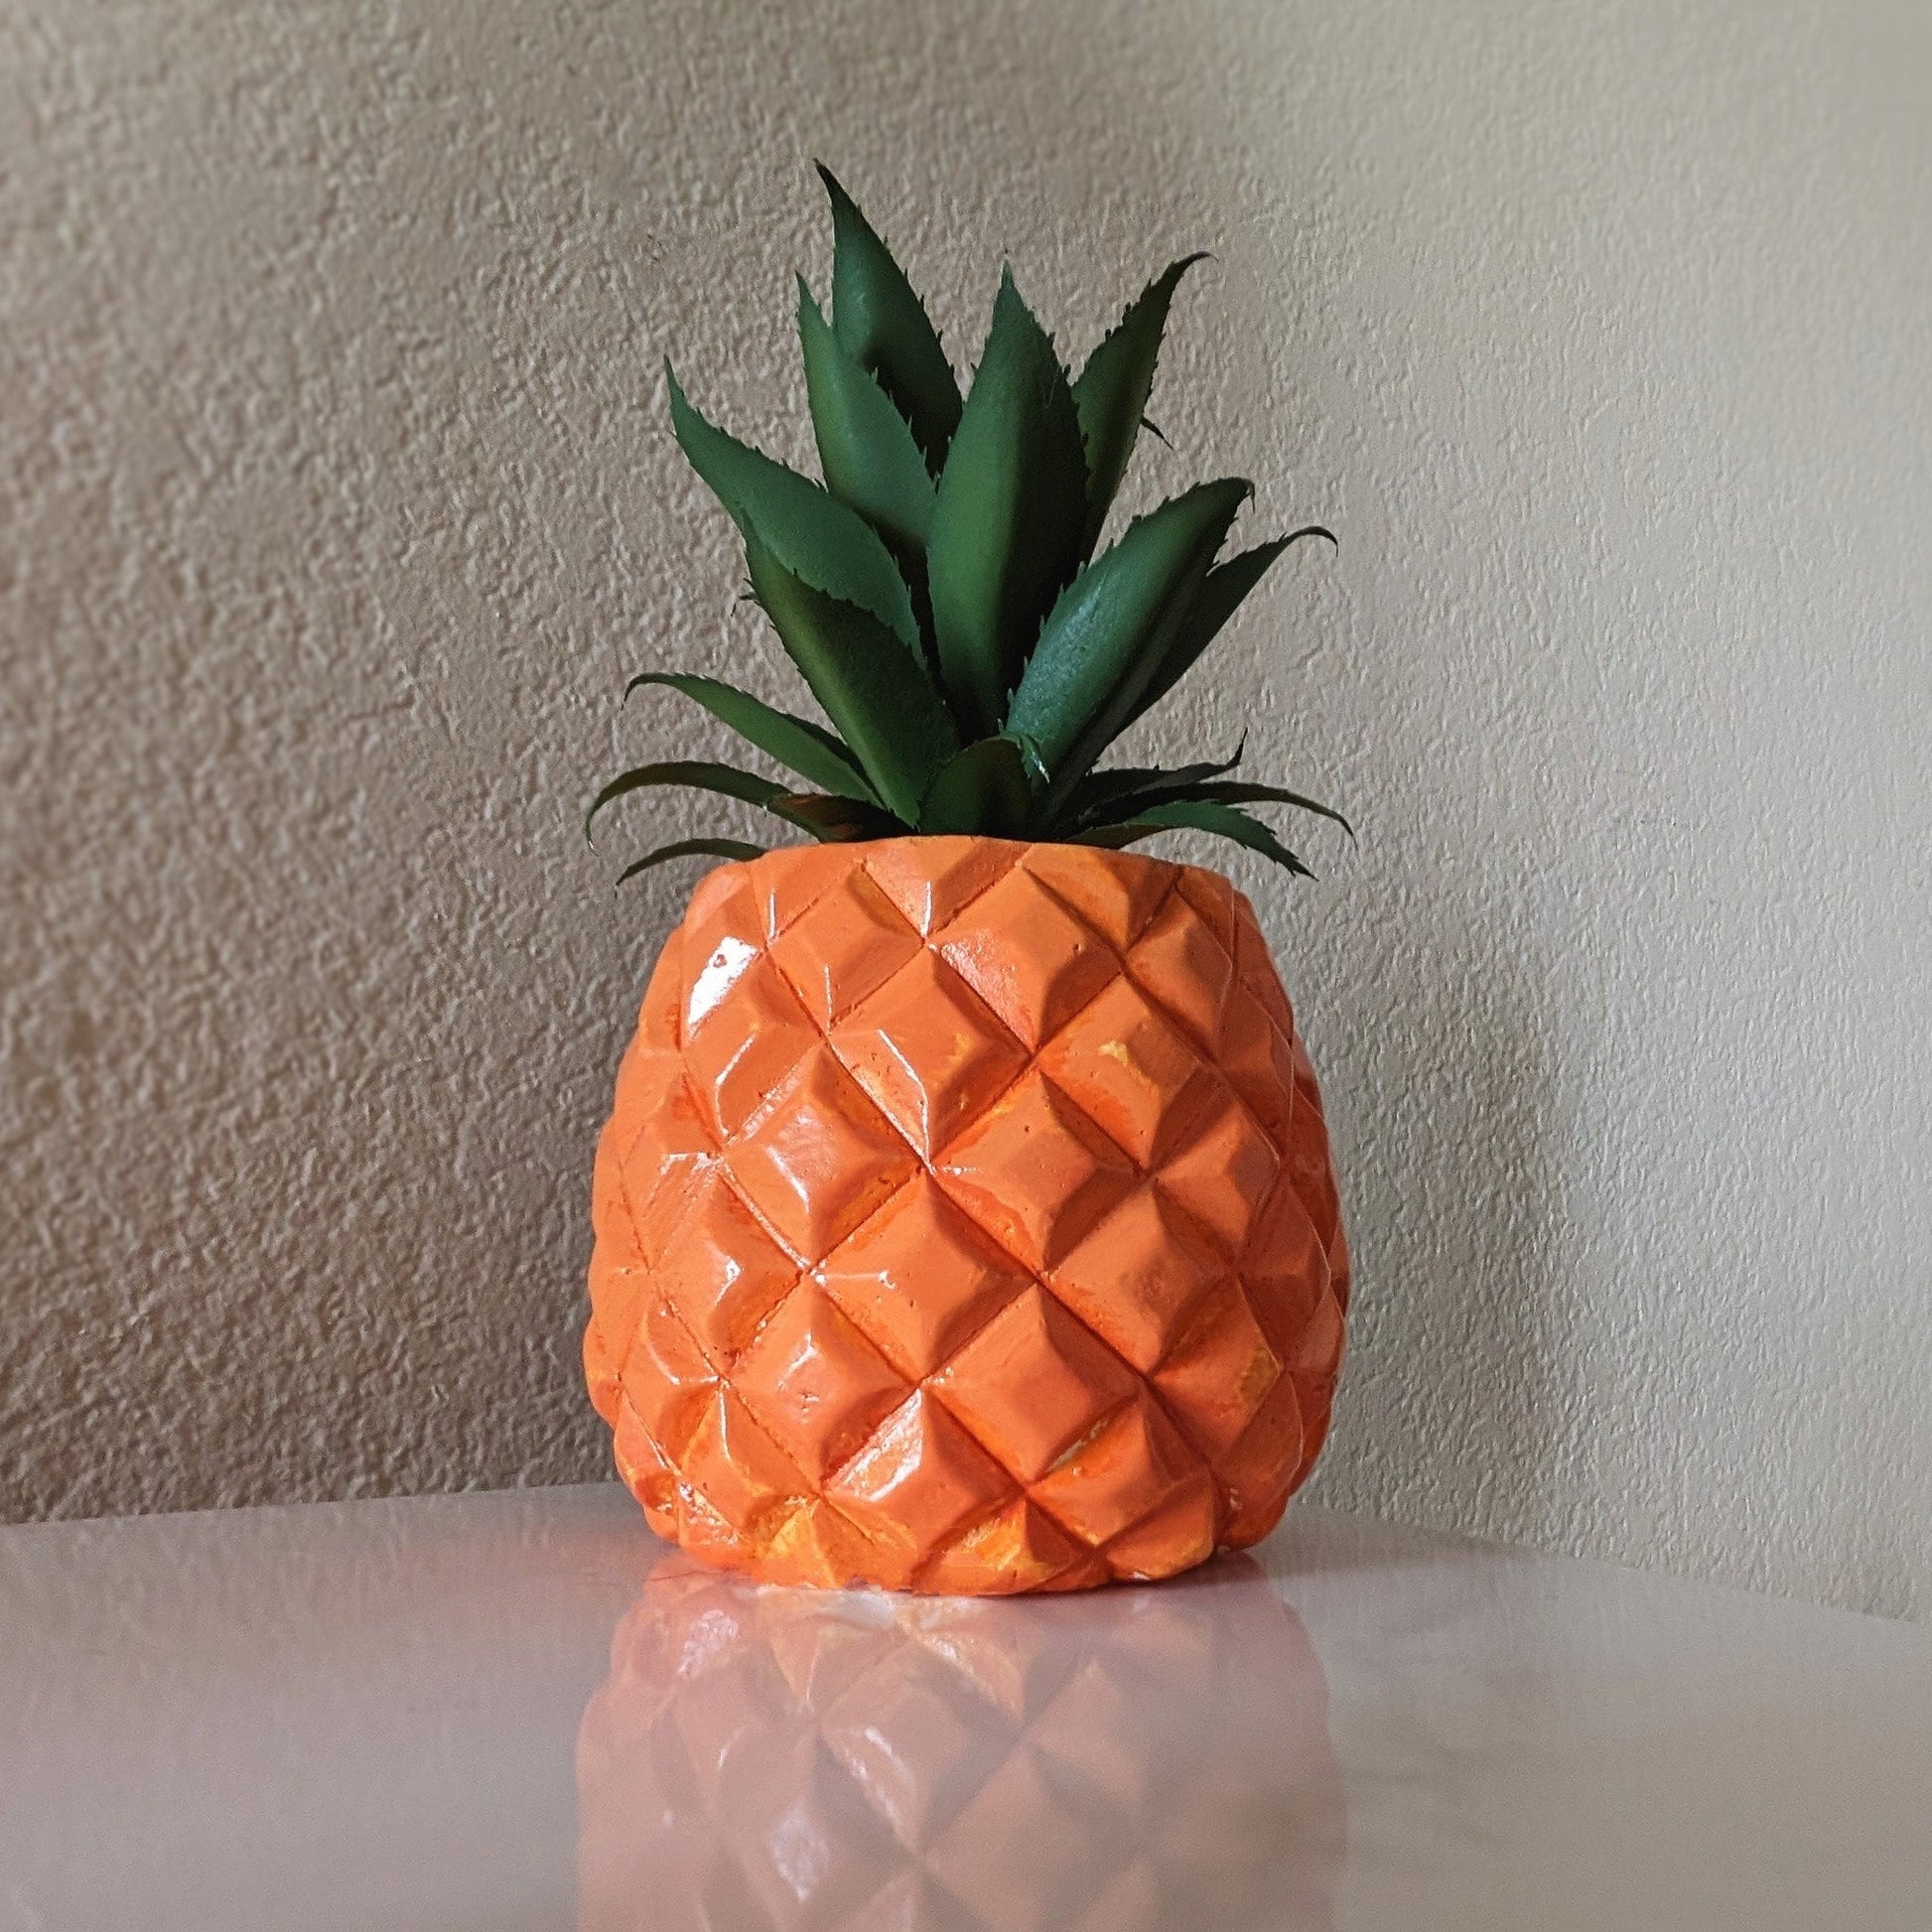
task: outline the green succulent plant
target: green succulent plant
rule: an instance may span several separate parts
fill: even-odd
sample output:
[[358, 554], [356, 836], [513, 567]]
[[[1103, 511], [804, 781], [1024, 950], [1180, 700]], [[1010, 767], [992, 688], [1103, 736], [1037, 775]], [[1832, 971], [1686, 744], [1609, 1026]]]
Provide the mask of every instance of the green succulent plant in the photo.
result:
[[[1106, 749], [1191, 669], [1272, 561], [1297, 540], [1333, 535], [1316, 524], [1216, 561], [1251, 484], [1239, 479], [1203, 483], [1140, 517], [1095, 553], [1142, 428], [1171, 302], [1194, 255], [1173, 264], [1133, 302], [1074, 378], [1005, 272], [979, 366], [964, 397], [923, 305], [881, 238], [829, 171], [821, 167], [836, 234], [829, 321], [800, 278], [798, 321], [822, 484], [717, 429], [689, 403], [667, 363], [672, 422], [681, 450], [733, 518], [744, 540], [751, 590], [832, 728], [789, 714], [715, 678], [654, 670], [632, 678], [624, 691], [664, 685], [700, 705], [814, 790], [707, 759], [654, 761], [621, 773], [596, 795], [585, 830], [613, 800], [650, 786], [689, 786], [741, 799], [820, 841], [955, 832], [1121, 848], [1173, 828], [1216, 833], [1303, 875], [1309, 870], [1247, 806], [1283, 804], [1347, 824], [1334, 809], [1288, 789], [1227, 777], [1241, 758], [1164, 768], [1096, 768]], [[625, 867], [621, 880], [684, 855], [749, 858], [763, 849], [736, 839], [689, 838], [661, 847]]]

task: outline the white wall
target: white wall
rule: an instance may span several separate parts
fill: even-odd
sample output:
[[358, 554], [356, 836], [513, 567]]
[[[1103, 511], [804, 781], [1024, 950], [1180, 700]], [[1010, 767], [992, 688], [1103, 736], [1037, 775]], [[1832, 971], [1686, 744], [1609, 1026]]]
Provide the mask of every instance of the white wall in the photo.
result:
[[4, 1139], [9, 1216], [0, 1256], [0, 1502], [10, 1514], [78, 1513], [584, 1476], [606, 1465], [575, 1372], [590, 1146], [640, 983], [684, 881], [615, 900], [575, 832], [586, 791], [625, 755], [715, 740], [665, 697], [617, 713], [623, 673], [670, 662], [783, 688], [781, 658], [741, 607], [729, 535], [675, 458], [655, 367], [667, 347], [703, 402], [796, 457], [805, 446], [787, 271], [828, 266], [811, 154], [835, 163], [915, 268], [960, 357], [980, 339], [1002, 249], [1073, 353], [1176, 251], [1217, 251], [1180, 300], [1146, 491], [1236, 469], [1259, 482], [1255, 531], [1317, 515], [1341, 528], [1341, 559], [1296, 552], [1150, 750], [1219, 750], [1248, 722], [1256, 765], [1347, 803], [1360, 847], [1313, 838], [1323, 883], [1296, 891], [1247, 869], [1331, 1095], [1361, 1292], [1325, 1501], [1908, 1614], [1932, 1601], [1928, 699], [1932, 570], [1932, 18], [1922, 6], [1410, 4], [927, 5], [414, 0], [362, 7], [28, 0], [0, 14], [0, 633], [5, 646]]

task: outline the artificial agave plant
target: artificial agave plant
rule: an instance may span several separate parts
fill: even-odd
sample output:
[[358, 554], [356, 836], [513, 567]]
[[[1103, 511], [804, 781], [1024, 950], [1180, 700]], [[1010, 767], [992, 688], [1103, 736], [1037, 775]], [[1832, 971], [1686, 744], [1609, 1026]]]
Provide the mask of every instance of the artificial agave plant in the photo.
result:
[[[870, 840], [907, 834], [967, 834], [1121, 849], [1167, 829], [1193, 829], [1225, 837], [1301, 874], [1309, 869], [1248, 806], [1282, 804], [1345, 823], [1332, 808], [1280, 786], [1229, 777], [1241, 758], [1163, 768], [1095, 768], [1109, 746], [1185, 676], [1275, 559], [1295, 541], [1331, 534], [1316, 524], [1219, 558], [1251, 483], [1235, 478], [1200, 483], [1100, 541], [1142, 428], [1172, 297], [1196, 255], [1175, 262], [1147, 287], [1072, 378], [1006, 272], [980, 362], [964, 397], [922, 303], [882, 240], [830, 172], [821, 168], [836, 230], [830, 319], [799, 278], [798, 324], [822, 485], [732, 437], [697, 412], [668, 368], [672, 421], [683, 452], [732, 516], [744, 539], [751, 591], [833, 728], [781, 711], [727, 683], [698, 675], [648, 670], [625, 689], [663, 684], [694, 700], [804, 782], [799, 788], [721, 761], [677, 759], [626, 770], [600, 791], [589, 814], [646, 786], [691, 786], [744, 800], [823, 842]], [[762, 849], [739, 840], [696, 838], [673, 842], [630, 864], [621, 879], [683, 856], [754, 857]]]

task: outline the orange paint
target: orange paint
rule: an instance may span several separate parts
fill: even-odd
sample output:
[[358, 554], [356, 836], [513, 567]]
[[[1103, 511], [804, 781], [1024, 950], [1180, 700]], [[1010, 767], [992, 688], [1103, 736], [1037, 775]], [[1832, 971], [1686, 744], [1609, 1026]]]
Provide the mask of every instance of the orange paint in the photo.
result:
[[709, 874], [658, 961], [598, 1151], [586, 1367], [594, 1403], [614, 1428], [619, 1467], [657, 1529], [708, 1562], [767, 1581], [988, 1594], [1167, 1576], [1267, 1534], [1319, 1451], [1342, 1347], [1349, 1268], [1317, 1088], [1250, 905], [1218, 875], [1130, 854], [966, 837], [791, 848]]

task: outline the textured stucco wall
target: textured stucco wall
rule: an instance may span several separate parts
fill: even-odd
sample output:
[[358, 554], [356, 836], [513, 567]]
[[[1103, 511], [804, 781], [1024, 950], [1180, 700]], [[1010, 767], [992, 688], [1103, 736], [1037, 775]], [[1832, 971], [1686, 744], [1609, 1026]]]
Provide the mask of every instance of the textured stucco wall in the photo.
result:
[[[575, 1372], [590, 1148], [642, 977], [686, 880], [614, 898], [575, 829], [586, 790], [626, 753], [723, 742], [664, 696], [617, 713], [622, 674], [667, 661], [783, 689], [781, 659], [736, 592], [728, 530], [680, 469], [662, 417], [661, 351], [729, 422], [803, 454], [787, 271], [828, 262], [810, 153], [835, 162], [914, 266], [959, 353], [980, 338], [1001, 254], [1079, 352], [1144, 275], [1189, 245], [1218, 253], [1180, 300], [1143, 490], [1236, 469], [1259, 481], [1257, 528], [1319, 515], [1344, 533], [1339, 563], [1307, 546], [1277, 570], [1204, 683], [1143, 750], [1220, 749], [1248, 724], [1256, 764], [1349, 805], [1360, 848], [1314, 839], [1324, 883], [1297, 891], [1244, 865], [1330, 1092], [1362, 1284], [1341, 1424], [1318, 1487], [1329, 1502], [1912, 1614], [1932, 1601], [1928, 705], [1932, 624], [1932, 26], [1917, 4], [1089, 4], [417, 0], [378, 6], [17, 0], [0, 11], [0, 628], [4, 649], [4, 1231], [0, 1252], [0, 1507], [68, 1514], [579, 1477], [606, 1465]], [[671, 821], [638, 809], [616, 847]]]

